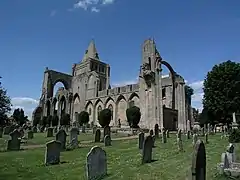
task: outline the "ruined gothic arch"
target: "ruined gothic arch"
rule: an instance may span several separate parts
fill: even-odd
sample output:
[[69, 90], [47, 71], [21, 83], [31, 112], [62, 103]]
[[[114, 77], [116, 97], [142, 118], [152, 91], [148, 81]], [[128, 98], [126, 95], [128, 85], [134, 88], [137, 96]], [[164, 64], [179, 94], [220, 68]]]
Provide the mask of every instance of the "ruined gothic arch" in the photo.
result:
[[56, 97], [54, 97], [52, 101], [52, 107], [53, 115], [56, 115], [57, 114], [58, 106], [58, 101]]
[[172, 109], [175, 109], [175, 91], [176, 85], [175, 81], [176, 77], [175, 78], [176, 73], [173, 69], [172, 67], [167, 61], [161, 60], [160, 63], [166, 67], [167, 67], [171, 74], [172, 84]]
[[94, 124], [94, 113], [95, 115], [94, 111], [94, 107], [92, 102], [90, 101], [88, 101], [85, 107], [85, 112], [86, 110], [89, 114], [89, 123], [90, 125], [93, 121]]
[[104, 109], [104, 105], [101, 99], [98, 99], [96, 102], [94, 107], [95, 115], [96, 124], [99, 125], [98, 122], [98, 118], [100, 111]]
[[134, 92], [129, 96], [128, 101], [128, 107], [135, 106], [140, 107], [139, 96], [137, 93]]
[[105, 108], [106, 108], [110, 109], [112, 114], [112, 118], [110, 124], [110, 126], [112, 126], [116, 124], [117, 124], [115, 116], [116, 116], [116, 112], [115, 114], [116, 109], [114, 100], [110, 97], [108, 97], [105, 103]]
[[47, 100], [46, 105], [46, 115], [47, 117], [51, 115], [51, 104], [50, 100]]
[[66, 109], [67, 103], [66, 99], [64, 95], [62, 95], [60, 101], [59, 100], [60, 113], [60, 117], [61, 117], [66, 113], [67, 107]]
[[78, 112], [79, 114], [80, 112], [80, 97], [78, 93], [74, 93], [76, 94], [73, 96], [73, 121], [77, 121]]
[[119, 121], [120, 119], [121, 124], [125, 126], [127, 126], [128, 125], [126, 115], [126, 111], [127, 107], [128, 107], [126, 98], [122, 95], [119, 95], [116, 101], [116, 109], [115, 107], [116, 115], [116, 120]]

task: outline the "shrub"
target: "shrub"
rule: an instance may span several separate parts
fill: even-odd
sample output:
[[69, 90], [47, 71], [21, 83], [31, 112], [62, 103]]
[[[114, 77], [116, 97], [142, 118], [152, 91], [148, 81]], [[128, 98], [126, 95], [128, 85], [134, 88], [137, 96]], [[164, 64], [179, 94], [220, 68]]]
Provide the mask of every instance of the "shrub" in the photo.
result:
[[232, 129], [229, 136], [229, 142], [232, 143], [239, 143], [240, 141], [240, 130], [238, 129]]
[[59, 119], [57, 115], [54, 115], [52, 119], [52, 126], [58, 126]]
[[99, 122], [99, 124], [103, 127], [109, 126], [111, 120], [112, 114], [111, 110], [109, 109], [102, 109], [104, 110], [100, 111], [98, 118]]
[[78, 121], [80, 125], [87, 124], [89, 121], [89, 113], [85, 111], [82, 111], [82, 113], [81, 111], [79, 115], [78, 113]]
[[138, 124], [140, 121], [141, 115], [140, 108], [139, 108], [135, 106], [128, 108], [126, 111], [127, 120], [129, 124], [130, 127], [133, 128], [139, 128]]

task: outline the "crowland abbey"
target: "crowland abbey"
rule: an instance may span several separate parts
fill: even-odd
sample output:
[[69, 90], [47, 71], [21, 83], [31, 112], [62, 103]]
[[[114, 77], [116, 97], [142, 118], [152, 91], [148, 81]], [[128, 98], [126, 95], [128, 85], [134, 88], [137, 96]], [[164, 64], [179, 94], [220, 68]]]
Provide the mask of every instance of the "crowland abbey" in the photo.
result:
[[[191, 97], [187, 97], [186, 92], [184, 79], [178, 74], [174, 70], [168, 62], [162, 59], [159, 52], [156, 47], [154, 40], [149, 39], [144, 41], [142, 48], [142, 57], [138, 81], [136, 84], [131, 84], [120, 87], [111, 88], [110, 83], [110, 65], [103, 62], [100, 58], [97, 50], [94, 41], [91, 41], [87, 49], [81, 62], [72, 66], [72, 74], [67, 74], [45, 68], [42, 91], [38, 107], [33, 111], [33, 118], [40, 118], [45, 116], [58, 114], [59, 118], [66, 113], [70, 114], [72, 122], [76, 121], [77, 114], [84, 110], [88, 111], [90, 118], [90, 123], [98, 126], [98, 113], [105, 108], [109, 108], [112, 112], [112, 117], [111, 126], [117, 126], [119, 121], [123, 127], [128, 125], [126, 117], [126, 109], [131, 106], [139, 106], [142, 115], [139, 125], [142, 128], [153, 128], [155, 124], [170, 130], [175, 130], [179, 128], [184, 130], [188, 128], [192, 119]], [[59, 88], [55, 96], [53, 96], [53, 91], [54, 85], [58, 82], [62, 82], [65, 88]], [[162, 66], [166, 66], [170, 72], [168, 77], [162, 77]]]

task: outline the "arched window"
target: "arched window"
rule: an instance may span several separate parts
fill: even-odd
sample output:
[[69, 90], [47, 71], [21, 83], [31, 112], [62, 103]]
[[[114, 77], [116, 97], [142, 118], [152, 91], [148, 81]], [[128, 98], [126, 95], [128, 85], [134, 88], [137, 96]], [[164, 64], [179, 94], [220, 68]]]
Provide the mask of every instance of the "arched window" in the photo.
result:
[[109, 110], [110, 108], [111, 114], [111, 119], [113, 119], [113, 107], [111, 103], [108, 107]]
[[101, 111], [102, 111], [102, 107], [100, 106], [99, 105], [97, 109], [98, 113], [98, 117]]
[[91, 115], [91, 108], [89, 108], [89, 115]]

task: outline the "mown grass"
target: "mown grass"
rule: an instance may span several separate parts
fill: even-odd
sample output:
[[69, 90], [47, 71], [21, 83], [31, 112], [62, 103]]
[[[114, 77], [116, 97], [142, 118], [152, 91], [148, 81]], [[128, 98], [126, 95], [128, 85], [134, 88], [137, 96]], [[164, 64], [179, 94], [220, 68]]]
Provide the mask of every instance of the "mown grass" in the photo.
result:
[[[192, 140], [187, 140], [183, 137], [184, 152], [178, 152], [176, 142], [176, 135], [171, 134], [171, 136], [166, 144], [162, 144], [160, 139], [156, 139], [156, 148], [153, 149], [153, 157], [156, 161], [149, 164], [141, 165], [141, 151], [138, 150], [137, 139], [129, 140], [113, 141], [111, 147], [103, 147], [107, 154], [108, 176], [103, 179], [110, 180], [155, 180], [159, 179], [164, 180], [185, 180], [191, 166], [192, 154], [193, 148], [191, 144]], [[66, 162], [59, 165], [49, 166], [44, 166], [44, 157], [45, 149], [41, 148], [21, 151], [17, 152], [4, 152], [0, 153], [0, 179], [3, 180], [48, 180], [52, 179], [63, 180], [82, 180], [86, 179], [85, 172], [85, 166], [86, 156], [92, 146], [96, 145], [103, 146], [103, 144], [90, 143], [86, 146], [72, 151], [61, 152], [61, 161]], [[209, 136], [209, 144], [205, 144], [207, 155], [207, 180], [223, 180], [226, 178], [217, 176], [217, 171], [216, 167], [221, 158], [221, 153], [225, 151], [228, 144], [227, 139], [221, 139], [219, 135]], [[239, 153], [238, 148], [237, 149], [237, 153]]]

